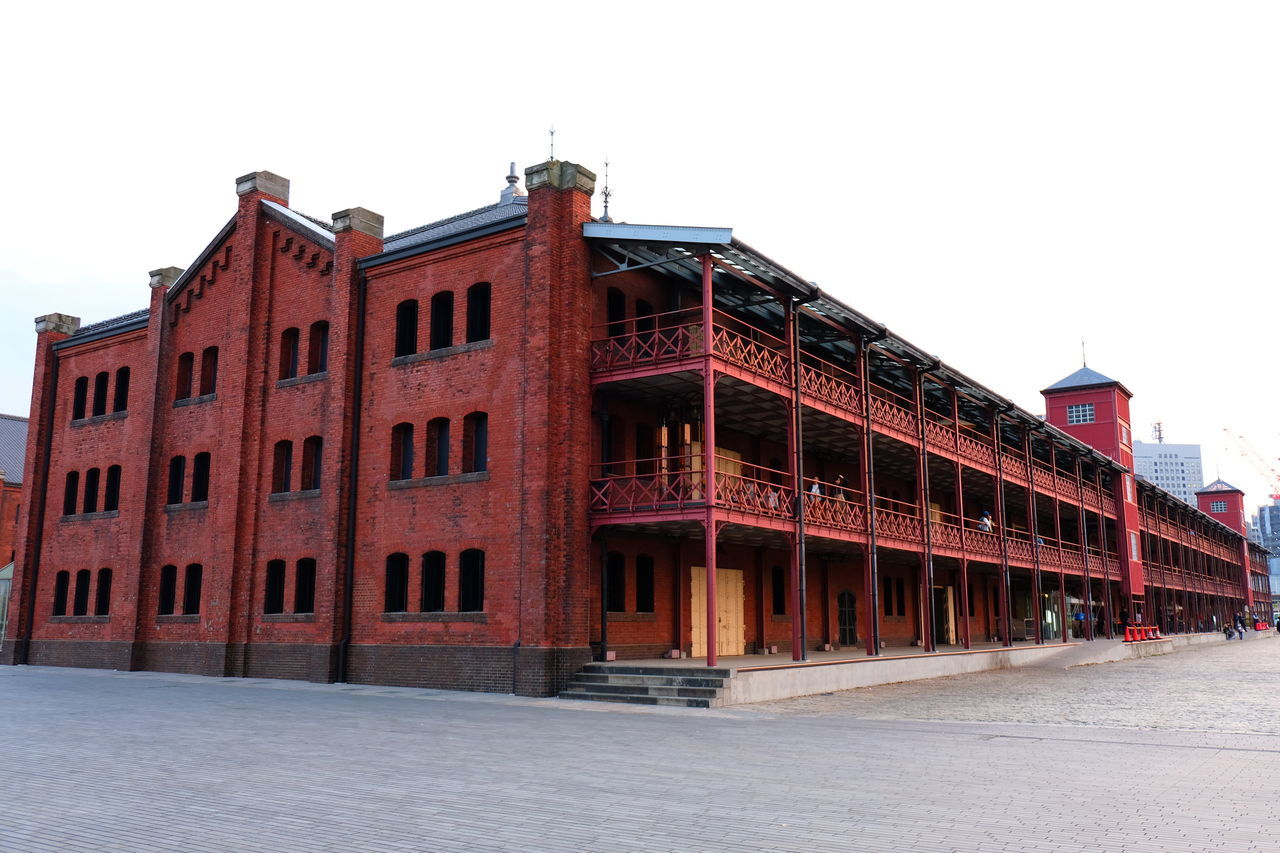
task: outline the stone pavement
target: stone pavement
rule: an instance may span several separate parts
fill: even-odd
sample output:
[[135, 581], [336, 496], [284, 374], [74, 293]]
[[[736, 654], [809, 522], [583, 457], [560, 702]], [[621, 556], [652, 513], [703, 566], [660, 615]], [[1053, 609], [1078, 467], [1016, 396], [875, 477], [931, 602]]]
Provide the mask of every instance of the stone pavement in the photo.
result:
[[634, 850], [927, 851], [1271, 851], [1280, 835], [1276, 757], [1280, 750], [1280, 641], [1216, 644], [1156, 658], [1068, 669], [1044, 667], [985, 673], [719, 710], [649, 708], [394, 688], [27, 667], [0, 667], [0, 770], [6, 787], [0, 851], [630, 851]]

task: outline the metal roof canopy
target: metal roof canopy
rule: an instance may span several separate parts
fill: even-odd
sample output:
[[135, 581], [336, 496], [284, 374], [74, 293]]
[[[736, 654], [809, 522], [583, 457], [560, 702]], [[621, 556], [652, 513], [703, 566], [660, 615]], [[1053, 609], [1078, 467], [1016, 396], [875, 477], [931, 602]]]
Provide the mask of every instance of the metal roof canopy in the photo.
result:
[[[872, 342], [887, 353], [934, 376], [965, 395], [992, 406], [997, 416], [1003, 415], [1031, 429], [1048, 433], [1055, 442], [1071, 447], [1106, 468], [1127, 472], [1128, 468], [1009, 401], [847, 305], [735, 237], [729, 228], [586, 222], [582, 234], [617, 265], [617, 269], [593, 275], [597, 278], [643, 268], [662, 267], [696, 286], [702, 278], [698, 255], [708, 252], [719, 261], [712, 274], [720, 273], [721, 282], [751, 283], [795, 298], [812, 317]], [[717, 288], [716, 295], [737, 299], [732, 307], [779, 328], [784, 323], [785, 311], [776, 300], [742, 299], [740, 288]], [[809, 343], [839, 346], [834, 342], [809, 335]], [[742, 276], [727, 276], [726, 265]]]

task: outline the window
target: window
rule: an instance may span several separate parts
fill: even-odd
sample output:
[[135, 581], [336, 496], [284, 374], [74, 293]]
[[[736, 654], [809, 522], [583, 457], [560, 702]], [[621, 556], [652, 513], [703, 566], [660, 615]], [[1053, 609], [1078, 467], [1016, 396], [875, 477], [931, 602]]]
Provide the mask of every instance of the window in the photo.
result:
[[83, 569], [76, 572], [72, 616], [87, 616], [92, 575], [89, 569]]
[[68, 590], [69, 584], [69, 572], [65, 571], [58, 571], [55, 577], [54, 594], [52, 613], [53, 616], [65, 616], [67, 609]]
[[486, 340], [491, 337], [490, 327], [491, 303], [491, 285], [487, 282], [478, 282], [470, 287], [467, 292], [467, 318], [466, 339], [468, 343]]
[[201, 564], [189, 564], [186, 568], [185, 572], [183, 596], [183, 613], [187, 615], [198, 614], [200, 611], [203, 568]]
[[401, 423], [393, 427], [391, 442], [390, 477], [392, 481], [412, 479], [413, 475], [413, 438], [414, 426], [409, 423]]
[[86, 414], [86, 407], [88, 383], [88, 377], [78, 377], [74, 384], [72, 411], [72, 420], [76, 420], [84, 418]]
[[446, 418], [437, 418], [430, 421], [427, 426], [427, 438], [425, 454], [426, 462], [425, 476], [443, 476], [449, 474], [450, 432], [450, 421]]
[[893, 586], [891, 578], [886, 577], [882, 578], [882, 596], [883, 612], [885, 616], [892, 616], [894, 612], [893, 603]]
[[626, 296], [622, 291], [616, 288], [608, 288], [606, 292], [606, 307], [608, 327], [607, 332], [609, 337], [618, 337], [626, 334]]
[[158, 615], [172, 615], [175, 610], [177, 567], [173, 565], [164, 565], [160, 572], [158, 604]]
[[488, 452], [487, 413], [481, 412], [473, 412], [464, 417], [463, 462], [462, 468], [463, 472], [480, 472], [487, 471]]
[[479, 612], [484, 610], [484, 574], [485, 552], [477, 549], [467, 549], [461, 555], [459, 581], [459, 612]]
[[294, 613], [314, 613], [314, 607], [316, 576], [316, 561], [312, 558], [302, 558], [297, 561], [295, 569], [295, 580]]
[[433, 296], [431, 302], [430, 335], [430, 344], [429, 349], [434, 350], [447, 348], [453, 346], [453, 317], [454, 303], [452, 291], [442, 291]]
[[905, 582], [903, 578], [897, 578], [895, 582], [896, 590], [896, 606], [897, 616], [901, 617], [905, 616]]
[[83, 501], [82, 512], [87, 513], [92, 513], [97, 512], [98, 504], [98, 493], [100, 482], [100, 469], [96, 468], [91, 468], [85, 473], [84, 488], [84, 497]]
[[406, 300], [398, 304], [396, 311], [395, 356], [403, 356], [417, 353], [418, 313], [418, 300]]
[[79, 472], [72, 471], [67, 473], [65, 481], [63, 515], [72, 515], [76, 514], [79, 488]]
[[609, 551], [606, 555], [606, 609], [610, 612], [626, 612], [626, 580], [625, 557], [620, 553]]
[[119, 510], [119, 497], [122, 466], [114, 465], [108, 468], [102, 509], [107, 512]]
[[1082, 404], [1072, 404], [1067, 406], [1067, 425], [1093, 423], [1095, 420], [1093, 403], [1086, 403]]
[[438, 612], [445, 610], [445, 583], [446, 557], [444, 553], [439, 551], [432, 551], [423, 555], [422, 562], [422, 584], [420, 608], [422, 612]]
[[772, 571], [772, 613], [779, 616], [786, 615], [787, 577], [786, 570], [781, 566], [773, 566]]
[[111, 568], [101, 568], [98, 573], [95, 600], [94, 616], [108, 616], [110, 612], [112, 573]]
[[275, 443], [273, 455], [272, 493], [282, 493], [292, 491], [292, 442], [288, 440], [282, 440]]
[[654, 613], [654, 562], [651, 556], [639, 554], [636, 558], [636, 576], [635, 580], [636, 594], [636, 601], [635, 610], [639, 613]]
[[166, 504], [171, 505], [181, 504], [183, 500], [186, 461], [184, 456], [175, 456], [170, 461], [169, 465], [167, 495]]
[[307, 374], [314, 374], [327, 372], [327, 365], [329, 342], [329, 324], [324, 321], [317, 321], [311, 325], [309, 332], [308, 349]]
[[408, 596], [408, 555], [401, 553], [396, 553], [389, 556], [386, 562], [385, 595], [384, 611], [390, 613], [406, 612], [407, 608]]
[[116, 381], [113, 399], [112, 412], [122, 412], [127, 410], [129, 390], [130, 374], [130, 367], [121, 367], [116, 372]]
[[267, 563], [265, 594], [264, 599], [264, 614], [283, 614], [284, 608], [286, 563], [282, 560], [272, 560]]
[[210, 395], [216, 393], [218, 362], [218, 347], [214, 346], [206, 348], [203, 352], [202, 356], [199, 392], [201, 396]]
[[1223, 513], [1227, 512], [1227, 501], [1210, 501], [1210, 513]]
[[310, 436], [304, 441], [302, 467], [300, 474], [300, 489], [305, 490], [315, 490], [320, 488], [321, 479], [323, 448], [323, 439], [319, 436]]
[[298, 369], [299, 339], [299, 329], [291, 327], [282, 332], [280, 349], [278, 379], [282, 380], [296, 377]]
[[210, 471], [210, 453], [203, 452], [195, 455], [193, 462], [193, 471], [191, 497], [191, 502], [203, 502], [208, 500]]
[[178, 359], [177, 372], [175, 382], [175, 401], [191, 398], [194, 367], [194, 355], [188, 352], [180, 355]]
[[107, 407], [107, 400], [109, 380], [109, 375], [105, 370], [97, 374], [94, 381], [94, 390], [92, 408], [92, 415], [97, 416], [105, 414]]

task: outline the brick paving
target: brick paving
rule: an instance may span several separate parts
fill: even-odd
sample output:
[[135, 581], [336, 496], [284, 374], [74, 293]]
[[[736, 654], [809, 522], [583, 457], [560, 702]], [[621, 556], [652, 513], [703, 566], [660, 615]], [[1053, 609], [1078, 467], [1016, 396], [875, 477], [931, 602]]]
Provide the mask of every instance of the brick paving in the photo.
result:
[[941, 679], [715, 711], [622, 706], [395, 688], [0, 666], [0, 769], [6, 789], [0, 851], [615, 851], [648, 850], [913, 851], [1261, 851], [1275, 848], [1280, 740], [1280, 642], [1261, 637], [1255, 642], [1219, 644], [1137, 661], [1065, 669], [1048, 666]]

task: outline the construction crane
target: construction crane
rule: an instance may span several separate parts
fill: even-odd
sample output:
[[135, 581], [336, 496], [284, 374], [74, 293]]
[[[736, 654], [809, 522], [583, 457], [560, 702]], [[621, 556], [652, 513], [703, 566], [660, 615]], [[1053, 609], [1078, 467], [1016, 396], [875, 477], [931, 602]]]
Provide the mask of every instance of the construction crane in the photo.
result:
[[1227, 427], [1222, 430], [1231, 442], [1238, 450], [1240, 455], [1249, 461], [1253, 468], [1267, 480], [1272, 492], [1269, 497], [1273, 500], [1280, 500], [1280, 470], [1275, 463], [1280, 463], [1280, 458], [1272, 460], [1262, 454], [1254, 444], [1246, 438], [1234, 432]]

